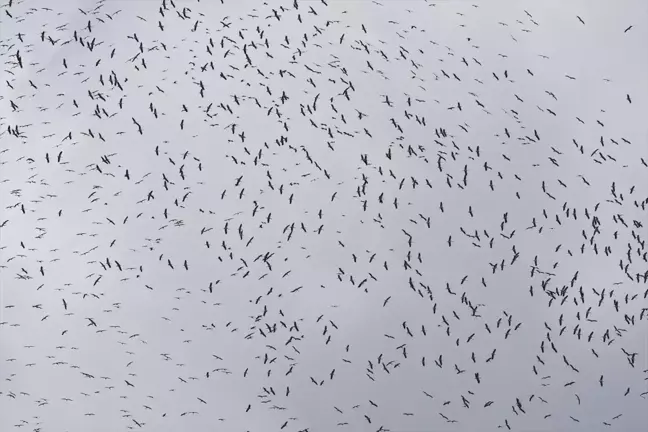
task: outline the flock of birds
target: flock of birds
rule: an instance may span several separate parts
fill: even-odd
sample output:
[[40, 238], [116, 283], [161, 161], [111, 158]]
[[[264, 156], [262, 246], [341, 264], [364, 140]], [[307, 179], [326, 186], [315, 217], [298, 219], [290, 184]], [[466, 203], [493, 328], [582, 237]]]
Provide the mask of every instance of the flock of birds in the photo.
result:
[[[243, 1], [49, 2], [8, 0], [0, 9], [2, 76], [0, 99], [0, 430], [58, 431], [366, 431], [377, 432], [497, 430], [645, 430], [648, 393], [648, 260], [647, 256], [648, 150], [638, 119], [645, 95], [594, 70], [568, 70], [548, 53], [534, 52], [552, 26], [529, 10], [509, 10], [510, 17], [494, 23], [481, 4], [384, 1]], [[575, 35], [592, 30], [585, 14], [566, 19]], [[631, 24], [612, 31], [622, 42], [641, 34]], [[593, 94], [585, 107], [577, 91], [608, 95], [605, 105]], [[489, 40], [472, 20], [483, 21], [491, 33]]]

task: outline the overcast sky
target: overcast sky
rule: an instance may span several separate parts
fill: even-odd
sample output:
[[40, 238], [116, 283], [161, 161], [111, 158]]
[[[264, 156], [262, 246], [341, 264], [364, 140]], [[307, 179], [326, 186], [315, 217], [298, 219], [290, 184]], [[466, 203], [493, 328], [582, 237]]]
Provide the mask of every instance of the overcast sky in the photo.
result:
[[607, 2], [327, 1], [272, 2], [252, 1], [14, 1], [1, 7], [0, 49], [3, 70], [0, 103], [0, 430], [81, 431], [384, 431], [403, 432], [515, 430], [520, 431], [642, 431], [648, 423], [648, 267], [646, 255], [648, 187], [648, 60], [646, 52], [648, 4], [642, 1]]

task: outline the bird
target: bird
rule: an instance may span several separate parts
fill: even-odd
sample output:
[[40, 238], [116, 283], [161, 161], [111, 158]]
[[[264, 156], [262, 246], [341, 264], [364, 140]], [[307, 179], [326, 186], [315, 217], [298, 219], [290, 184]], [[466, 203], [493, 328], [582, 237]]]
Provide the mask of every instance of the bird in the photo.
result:
[[[64, 430], [74, 420], [92, 431], [125, 419], [129, 429], [195, 430], [222, 423], [227, 430], [373, 430], [445, 430], [451, 422], [463, 429], [572, 429], [585, 408], [593, 421], [630, 431], [644, 419], [638, 406], [647, 372], [642, 370], [648, 276], [645, 226], [647, 161], [641, 143], [641, 63], [631, 62], [602, 76], [600, 61], [634, 53], [641, 29], [630, 24], [613, 44], [601, 45], [587, 31], [585, 9], [574, 6], [575, 20], [556, 11], [510, 10], [508, 15], [486, 4], [439, 6], [433, 2], [200, 2], [100, 2], [73, 6], [7, 1], [2, 16], [3, 114], [0, 123], [0, 199], [3, 203], [0, 231], [0, 338], [15, 342], [2, 360], [0, 429]], [[600, 31], [621, 32], [615, 20], [599, 21]], [[33, 409], [48, 406], [66, 416], [41, 416]], [[615, 418], [595, 402], [603, 397]], [[564, 398], [549, 389], [575, 391]], [[619, 14], [642, 13], [628, 5]], [[304, 410], [323, 413], [317, 418], [303, 415]]]

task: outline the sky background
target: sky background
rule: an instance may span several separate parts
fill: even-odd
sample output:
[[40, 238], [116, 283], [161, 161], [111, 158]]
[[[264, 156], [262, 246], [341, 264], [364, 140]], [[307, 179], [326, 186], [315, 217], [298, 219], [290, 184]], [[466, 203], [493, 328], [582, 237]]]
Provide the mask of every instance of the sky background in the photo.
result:
[[15, 1], [1, 7], [0, 55], [3, 71], [0, 112], [0, 430], [81, 431], [145, 430], [150, 431], [378, 431], [408, 432], [493, 430], [544, 431], [641, 431], [648, 422], [648, 310], [645, 249], [648, 166], [646, 20], [648, 5], [643, 1], [607, 2], [328, 1], [274, 2], [249, 1], [168, 1], [139, 1], [76, 2]]

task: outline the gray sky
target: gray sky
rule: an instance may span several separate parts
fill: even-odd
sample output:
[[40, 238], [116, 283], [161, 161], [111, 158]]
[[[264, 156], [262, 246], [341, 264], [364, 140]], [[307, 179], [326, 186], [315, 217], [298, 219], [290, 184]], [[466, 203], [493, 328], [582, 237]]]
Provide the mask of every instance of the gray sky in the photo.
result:
[[648, 170], [646, 20], [648, 5], [643, 1], [495, 2], [352, 1], [306, 2], [214, 1], [73, 1], [15, 1], [0, 10], [0, 56], [4, 68], [0, 101], [0, 430], [81, 431], [384, 431], [403, 432], [499, 430], [536, 431], [641, 431], [648, 422], [648, 321], [646, 237]]

